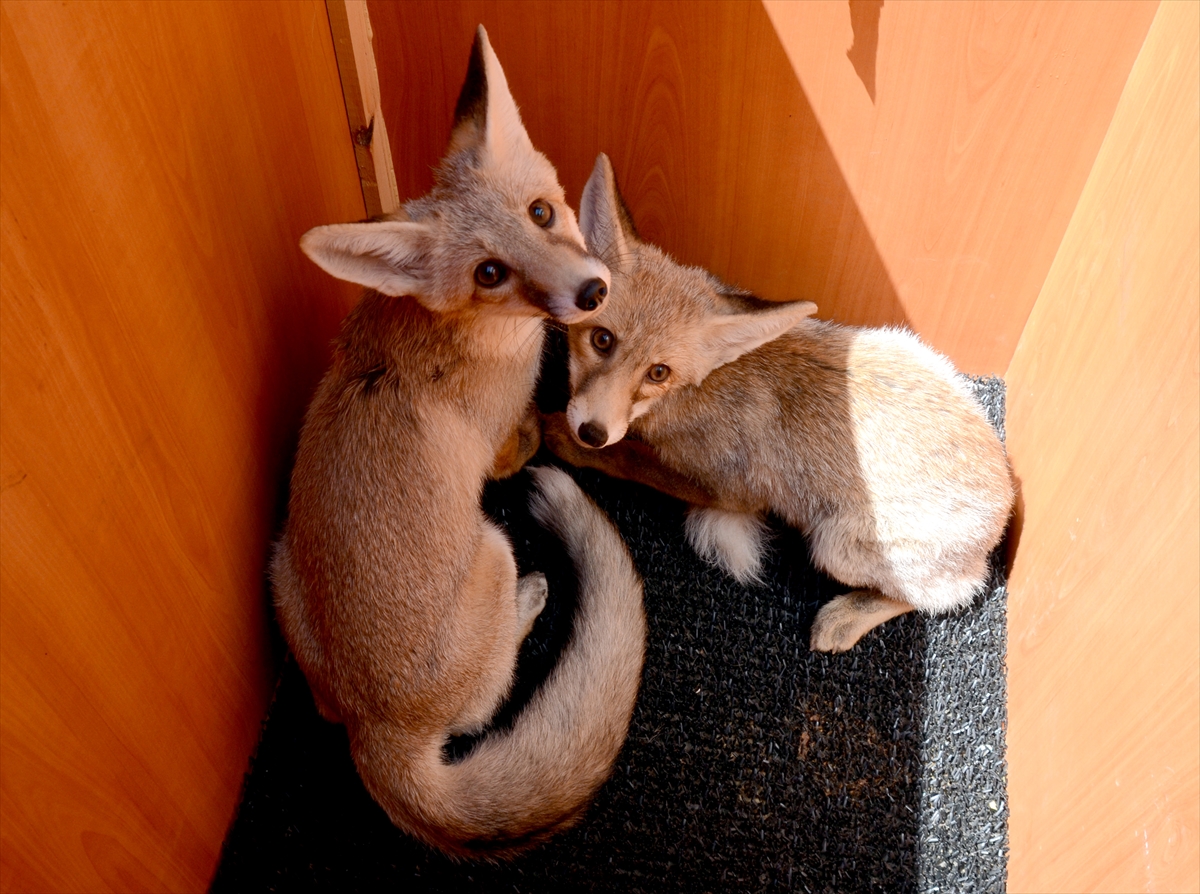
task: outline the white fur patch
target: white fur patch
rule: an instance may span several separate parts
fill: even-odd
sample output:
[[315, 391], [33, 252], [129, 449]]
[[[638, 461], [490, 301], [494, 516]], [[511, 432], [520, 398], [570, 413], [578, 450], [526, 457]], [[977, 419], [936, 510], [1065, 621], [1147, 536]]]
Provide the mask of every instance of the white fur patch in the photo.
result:
[[767, 531], [765, 522], [757, 515], [694, 507], [688, 512], [685, 524], [685, 533], [689, 542], [701, 558], [721, 568], [743, 584], [761, 582], [762, 561]]
[[970, 398], [971, 407], [978, 404], [971, 390], [960, 378], [952, 362], [946, 357], [927, 345], [913, 331], [900, 327], [890, 326], [878, 328], [867, 328], [859, 330], [855, 337], [854, 350], [873, 349], [881, 352], [908, 355], [924, 369], [937, 375], [950, 384], [960, 393]]
[[530, 507], [533, 515], [540, 523], [557, 531], [562, 527], [560, 516], [581, 499], [581, 492], [572, 478], [562, 470], [548, 466], [538, 466], [527, 469], [535, 480], [538, 489], [531, 498]]
[[647, 398], [636, 402], [632, 405], [630, 413], [630, 421], [636, 420], [646, 413], [650, 409], [654, 402], [653, 398]]

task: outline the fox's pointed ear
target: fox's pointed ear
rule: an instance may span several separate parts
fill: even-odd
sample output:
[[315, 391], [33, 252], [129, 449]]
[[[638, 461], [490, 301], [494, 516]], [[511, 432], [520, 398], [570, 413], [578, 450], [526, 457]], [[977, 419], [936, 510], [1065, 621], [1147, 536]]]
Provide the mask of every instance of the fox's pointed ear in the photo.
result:
[[710, 364], [708, 372], [733, 361], [744, 354], [776, 339], [816, 312], [818, 308], [813, 302], [789, 302], [750, 311], [712, 317], [701, 338], [700, 349]]
[[485, 28], [479, 24], [470, 56], [467, 73], [455, 109], [455, 119], [447, 154], [470, 148], [482, 149], [492, 153], [503, 154], [513, 151], [535, 151], [522, 122], [516, 105], [510, 92], [504, 72], [491, 46]]
[[606, 263], [610, 269], [620, 269], [630, 254], [631, 247], [638, 239], [631, 217], [618, 189], [611, 163], [606, 154], [599, 153], [593, 171], [584, 188], [580, 204], [579, 223], [589, 250]]
[[307, 256], [328, 273], [340, 279], [359, 284], [391, 296], [420, 296], [428, 290], [429, 265], [428, 251], [432, 241], [428, 228], [420, 223], [388, 221], [320, 226], [308, 231], [300, 240], [301, 248]]

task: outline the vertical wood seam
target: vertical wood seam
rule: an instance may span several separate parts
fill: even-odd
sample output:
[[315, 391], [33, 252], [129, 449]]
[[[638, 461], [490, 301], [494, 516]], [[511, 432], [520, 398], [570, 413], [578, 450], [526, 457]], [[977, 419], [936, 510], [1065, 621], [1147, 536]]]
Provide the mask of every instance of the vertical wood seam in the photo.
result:
[[365, 207], [369, 216], [393, 213], [400, 204], [387, 131], [379, 98], [379, 87], [366, 0], [326, 0], [326, 7], [347, 116], [349, 132], [355, 154]]

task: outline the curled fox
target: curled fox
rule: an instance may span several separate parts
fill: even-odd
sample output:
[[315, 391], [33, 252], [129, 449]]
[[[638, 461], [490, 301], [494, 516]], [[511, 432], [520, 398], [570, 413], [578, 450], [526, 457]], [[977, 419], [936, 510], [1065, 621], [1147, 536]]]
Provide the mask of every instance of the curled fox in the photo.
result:
[[575, 822], [607, 775], [624, 740], [640, 680], [645, 631], [640, 580], [614, 527], [563, 471], [535, 469], [534, 515], [562, 538], [581, 578], [574, 633], [556, 668], [509, 730], [490, 734], [463, 760], [449, 764], [442, 755], [448, 736], [481, 730], [510, 690], [519, 647], [546, 601], [546, 579], [540, 573], [518, 578], [511, 545], [479, 508], [484, 479], [516, 471], [539, 445], [532, 399], [547, 315], [566, 323], [582, 321], [604, 301], [609, 271], [588, 252], [553, 168], [530, 142], [483, 28], [479, 27], [450, 142], [432, 191], [386, 221], [318, 227], [304, 236], [301, 248], [329, 273], [368, 288], [343, 324], [332, 362], [305, 417], [292, 480], [288, 519], [271, 567], [278, 618], [324, 717], [346, 724], [354, 761], [366, 787], [399, 827], [454, 856], [506, 857]]
[[813, 319], [813, 303], [772, 304], [730, 287], [703, 270], [677, 264], [657, 248], [640, 241], [618, 192], [609, 160], [601, 154], [583, 193], [579, 221], [590, 249], [608, 264], [612, 277], [610, 298], [598, 315], [569, 329], [570, 402], [566, 413], [549, 417], [544, 436], [551, 449], [568, 462], [650, 485], [693, 504], [685, 528], [695, 550], [745, 582], [758, 577], [768, 511], [806, 533], [815, 564], [853, 589], [822, 606], [812, 626], [812, 649], [843, 652], [875, 625], [912, 609], [940, 613], [968, 603], [985, 583], [988, 555], [1003, 535], [1014, 495], [1004, 448], [950, 363], [905, 330], [849, 328]]

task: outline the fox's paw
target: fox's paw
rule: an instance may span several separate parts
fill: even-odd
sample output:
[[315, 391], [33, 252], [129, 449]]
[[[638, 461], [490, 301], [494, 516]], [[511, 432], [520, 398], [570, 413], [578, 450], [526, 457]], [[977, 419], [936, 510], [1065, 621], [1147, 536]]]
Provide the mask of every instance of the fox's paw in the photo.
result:
[[518, 616], [517, 621], [518, 643], [522, 642], [530, 633], [537, 618], [545, 607], [548, 594], [548, 584], [545, 575], [540, 572], [534, 572], [518, 578], [517, 590]]
[[521, 467], [532, 458], [539, 448], [541, 441], [541, 428], [540, 419], [535, 406], [531, 406], [518, 427], [518, 456]]
[[689, 542], [700, 557], [722, 569], [743, 584], [760, 583], [767, 528], [759, 515], [693, 506], [688, 512], [685, 523], [685, 533]]
[[531, 407], [530, 411], [523, 419], [501, 447], [493, 461], [493, 466], [489, 477], [495, 480], [509, 477], [521, 469], [537, 451], [541, 440], [539, 418], [535, 409]]
[[855, 591], [835, 597], [818, 611], [811, 628], [810, 647], [813, 651], [836, 653], [848, 651], [870, 630], [893, 617], [913, 610], [912, 605], [869, 591]]

